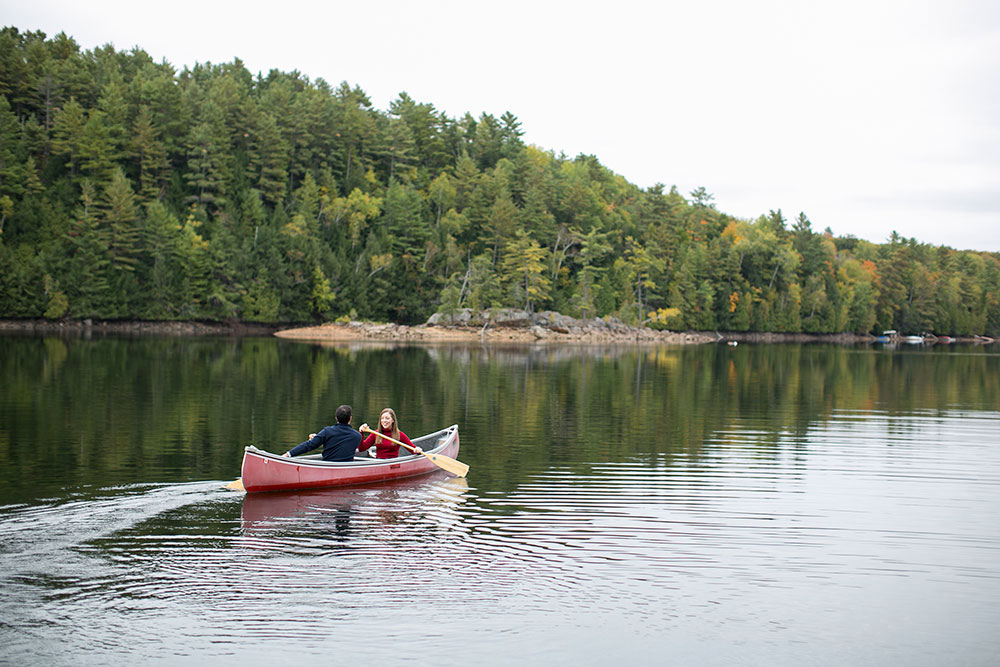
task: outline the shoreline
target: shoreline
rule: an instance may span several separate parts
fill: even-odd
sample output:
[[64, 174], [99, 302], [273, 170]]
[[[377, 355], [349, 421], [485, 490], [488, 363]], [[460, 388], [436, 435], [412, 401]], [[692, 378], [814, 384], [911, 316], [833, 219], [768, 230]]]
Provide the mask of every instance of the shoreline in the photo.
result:
[[[725, 343], [731, 344], [746, 343], [804, 343], [869, 344], [877, 342], [874, 336], [845, 333], [822, 334], [765, 332], [713, 332], [695, 331], [677, 332], [642, 329], [625, 325], [572, 327], [528, 325], [495, 325], [486, 327], [461, 324], [435, 324], [405, 325], [364, 322], [332, 323], [302, 326], [237, 322], [231, 323], [188, 321], [92, 320], [0, 319], [0, 334], [16, 334], [109, 335], [226, 336], [270, 336], [306, 342], [352, 342], [375, 341], [382, 342], [589, 345], [625, 344], [632, 345], [679, 345]], [[988, 344], [995, 342], [992, 338], [976, 336], [950, 339], [955, 343]]]
[[190, 320], [168, 321], [120, 320], [100, 320], [89, 318], [82, 319], [50, 320], [38, 318], [20, 320], [0, 319], [0, 333], [55, 334], [77, 334], [86, 336], [96, 334], [200, 336], [221, 335], [236, 336], [273, 335], [282, 326], [239, 322], [234, 323], [208, 322]]
[[643, 330], [630, 327], [626, 329], [573, 331], [535, 326], [496, 326], [488, 327], [461, 325], [405, 325], [352, 322], [347, 324], [332, 323], [276, 331], [275, 336], [288, 339], [322, 341], [386, 341], [446, 343], [573, 344], [701, 344], [715, 342], [715, 336], [699, 332], [678, 332]]

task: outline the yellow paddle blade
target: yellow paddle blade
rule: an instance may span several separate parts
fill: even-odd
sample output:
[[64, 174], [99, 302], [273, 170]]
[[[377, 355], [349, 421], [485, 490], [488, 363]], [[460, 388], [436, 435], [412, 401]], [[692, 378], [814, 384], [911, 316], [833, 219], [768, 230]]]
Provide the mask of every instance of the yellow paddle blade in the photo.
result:
[[245, 492], [245, 488], [240, 477], [234, 481], [224, 486], [224, 488], [231, 490]]
[[424, 455], [439, 467], [459, 477], [465, 477], [469, 469], [468, 465], [446, 456], [441, 455], [424, 453]]

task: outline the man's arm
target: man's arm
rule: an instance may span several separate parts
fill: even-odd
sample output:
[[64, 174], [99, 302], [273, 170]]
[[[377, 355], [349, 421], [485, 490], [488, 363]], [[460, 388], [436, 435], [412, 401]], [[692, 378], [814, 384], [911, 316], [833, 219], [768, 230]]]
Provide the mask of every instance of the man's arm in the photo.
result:
[[325, 439], [322, 435], [322, 430], [319, 434], [310, 434], [310, 438], [285, 453], [284, 456], [287, 457], [297, 456], [306, 453], [323, 445]]

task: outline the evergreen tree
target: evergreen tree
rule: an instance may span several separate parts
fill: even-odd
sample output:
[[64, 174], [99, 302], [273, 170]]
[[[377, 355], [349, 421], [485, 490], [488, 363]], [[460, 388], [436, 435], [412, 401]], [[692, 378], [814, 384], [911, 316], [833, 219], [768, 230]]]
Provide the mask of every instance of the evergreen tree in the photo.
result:
[[366, 144], [374, 135], [375, 127], [373, 116], [370, 111], [371, 103], [367, 95], [357, 86], [352, 88], [344, 81], [335, 92], [336, 102], [336, 123], [341, 128], [338, 134], [347, 147], [347, 152], [345, 158], [343, 184], [345, 193], [363, 185], [363, 175], [367, 167], [364, 152]]
[[52, 152], [55, 156], [64, 158], [64, 164], [69, 168], [72, 178], [77, 175], [82, 155], [81, 145], [83, 141], [84, 127], [87, 121], [86, 115], [83, 108], [74, 98], [70, 98], [69, 102], [55, 115], [52, 132]]
[[434, 207], [435, 223], [435, 228], [440, 228], [441, 222], [441, 217], [443, 212], [451, 209], [455, 204], [457, 196], [457, 190], [452, 180], [446, 172], [441, 172], [430, 184], [428, 188], [428, 196]]
[[186, 140], [187, 168], [184, 176], [192, 192], [187, 201], [195, 201], [199, 206], [217, 208], [226, 203], [226, 185], [230, 177], [227, 133], [219, 107], [207, 102], [201, 109], [201, 119], [192, 129]]
[[517, 230], [518, 211], [506, 193], [497, 196], [482, 227], [484, 233], [482, 239], [483, 243], [491, 249], [494, 264], [496, 264], [505, 247], [514, 237]]
[[159, 129], [154, 125], [152, 112], [148, 105], [142, 105], [137, 113], [132, 129], [129, 155], [135, 159], [138, 174], [139, 196], [143, 201], [150, 202], [158, 198], [161, 188], [165, 183], [165, 176], [168, 166], [167, 156], [165, 147], [159, 139]]
[[656, 248], [648, 248], [631, 237], [626, 237], [625, 246], [626, 251], [624, 264], [627, 274], [630, 278], [630, 287], [634, 290], [631, 295], [635, 297], [636, 315], [636, 321], [641, 327], [646, 319], [648, 303], [653, 296], [657, 283], [657, 278], [664, 268], [664, 262], [658, 255]]
[[111, 70], [108, 75], [108, 79], [102, 87], [97, 107], [101, 112], [102, 123], [104, 127], [108, 145], [107, 150], [111, 161], [117, 161], [128, 152], [128, 110], [125, 96], [126, 90], [121, 72], [117, 68]]
[[276, 206], [280, 204], [285, 196], [288, 180], [287, 166], [288, 162], [288, 148], [281, 136], [275, 119], [264, 113], [259, 120], [255, 137], [256, 141], [251, 143], [249, 166], [256, 179], [255, 186], [264, 200]]
[[583, 318], [589, 318], [597, 313], [595, 287], [599, 278], [607, 270], [602, 265], [604, 258], [612, 253], [612, 247], [607, 239], [607, 235], [593, 229], [580, 239], [580, 251], [576, 257], [576, 261], [578, 265], [579, 289], [573, 298], [573, 304]]
[[546, 250], [522, 231], [518, 231], [504, 255], [501, 265], [501, 283], [509, 289], [513, 303], [532, 313], [535, 305], [544, 301], [548, 296], [551, 281], [546, 275]]
[[180, 226], [177, 220], [162, 202], [154, 201], [147, 204], [146, 214], [140, 219], [143, 255], [139, 268], [142, 273], [141, 282], [148, 291], [147, 299], [139, 300], [140, 307], [145, 309], [144, 316], [153, 319], [169, 319], [177, 317], [185, 309], [185, 304], [179, 301], [179, 287], [183, 282], [182, 268], [178, 260], [178, 233]]
[[105, 188], [102, 201], [98, 208], [98, 217], [110, 232], [109, 243], [112, 267], [117, 271], [132, 272], [137, 262], [139, 231], [138, 223], [139, 211], [135, 195], [127, 178], [119, 167], [114, 172], [110, 182]]
[[16, 117], [11, 109], [6, 97], [0, 95], [0, 195], [19, 196], [23, 194], [23, 161], [26, 157], [20, 137], [20, 128]]
[[76, 220], [69, 232], [69, 239], [72, 249], [68, 263], [67, 286], [70, 314], [76, 317], [109, 317], [114, 316], [109, 303], [111, 279], [111, 248], [110, 229], [99, 220], [95, 203], [96, 195], [92, 182], [82, 181], [80, 203], [75, 213]]

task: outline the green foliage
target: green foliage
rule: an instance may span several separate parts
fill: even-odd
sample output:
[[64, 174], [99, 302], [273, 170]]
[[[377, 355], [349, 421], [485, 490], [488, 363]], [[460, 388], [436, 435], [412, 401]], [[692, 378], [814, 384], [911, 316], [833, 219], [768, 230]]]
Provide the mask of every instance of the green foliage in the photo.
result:
[[280, 310], [280, 298], [277, 292], [269, 283], [266, 271], [262, 271], [260, 275], [252, 281], [243, 301], [243, 318], [249, 321], [264, 322], [277, 322]]
[[3, 195], [0, 199], [0, 236], [2, 236], [4, 224], [8, 218], [13, 214], [14, 208], [13, 200], [7, 195]]
[[587, 154], [570, 159], [523, 143], [521, 121], [510, 112], [451, 118], [404, 92], [381, 112], [359, 86], [311, 81], [298, 72], [252, 76], [239, 60], [177, 71], [142, 51], [117, 52], [109, 46], [84, 53], [70, 37], [3, 28], [0, 42], [0, 317], [196, 318], [288, 322], [356, 317], [416, 324], [435, 312], [502, 307], [550, 308], [581, 317], [617, 316], [628, 322], [661, 328], [828, 332], [927, 331], [953, 335], [1000, 334], [1000, 254], [931, 247], [895, 234], [883, 246], [816, 230], [803, 212], [790, 225], [779, 209], [748, 221], [718, 211], [712, 194], [700, 186], [686, 198], [674, 187], [637, 188]]
[[329, 279], [325, 275], [319, 266], [315, 266], [313, 273], [313, 287], [311, 297], [311, 304], [314, 313], [321, 317], [327, 313], [335, 299], [335, 296], [331, 288]]
[[545, 274], [545, 261], [546, 250], [522, 231], [510, 242], [501, 264], [501, 280], [514, 304], [532, 313], [536, 304], [543, 302], [548, 297], [551, 282]]

